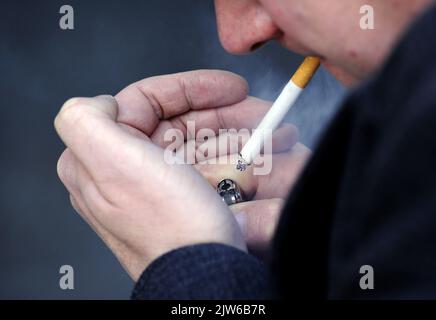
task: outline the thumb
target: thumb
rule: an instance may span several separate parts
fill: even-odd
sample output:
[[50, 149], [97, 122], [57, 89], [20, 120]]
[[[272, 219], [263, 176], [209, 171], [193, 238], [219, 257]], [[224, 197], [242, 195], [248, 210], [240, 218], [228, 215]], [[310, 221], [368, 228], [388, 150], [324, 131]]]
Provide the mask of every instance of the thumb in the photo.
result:
[[230, 206], [230, 208], [234, 214], [244, 236], [249, 251], [261, 258], [265, 258], [269, 250], [272, 238], [275, 232], [281, 213], [282, 208], [284, 203], [283, 199], [278, 198], [274, 199], [271, 199], [252, 201], [240, 203]]
[[152, 162], [159, 163], [161, 154], [155, 150], [158, 148], [151, 143], [146, 143], [144, 139], [133, 134], [117, 123], [118, 105], [116, 100], [111, 96], [100, 96], [93, 98], [73, 98], [66, 102], [55, 119], [55, 127], [61, 139], [88, 171], [94, 180], [105, 181], [129, 169], [142, 168], [145, 157]]

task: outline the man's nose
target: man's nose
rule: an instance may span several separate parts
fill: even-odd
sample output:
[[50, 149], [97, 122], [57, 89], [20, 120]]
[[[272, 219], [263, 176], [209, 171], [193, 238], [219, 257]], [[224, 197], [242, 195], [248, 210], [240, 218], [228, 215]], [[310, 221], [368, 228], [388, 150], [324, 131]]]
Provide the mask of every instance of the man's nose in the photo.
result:
[[276, 38], [280, 35], [280, 30], [276, 27], [268, 13], [255, 1], [227, 0], [215, 0], [218, 29], [221, 43], [228, 52], [234, 54], [244, 54], [255, 50], [271, 39]]

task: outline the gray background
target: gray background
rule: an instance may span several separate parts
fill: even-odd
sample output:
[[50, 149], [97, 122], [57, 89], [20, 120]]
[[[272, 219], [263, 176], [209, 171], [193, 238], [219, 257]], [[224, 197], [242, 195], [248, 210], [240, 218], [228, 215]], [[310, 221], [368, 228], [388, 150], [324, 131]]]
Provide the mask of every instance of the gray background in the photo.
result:
[[[64, 147], [55, 134], [52, 123], [57, 111], [65, 100], [73, 96], [93, 96], [104, 93], [114, 94], [130, 83], [149, 76], [201, 68], [216, 68], [234, 71], [247, 78], [251, 86], [251, 94], [270, 99], [276, 96], [301, 59], [274, 44], [269, 44], [254, 54], [246, 56], [231, 56], [222, 49], [217, 38], [213, 4], [210, 0], [146, 1], [67, 1], [75, 10], [75, 31], [62, 31], [59, 27], [59, 8], [66, 2], [54, 1], [2, 1], [0, 3], [0, 147], [0, 298], [21, 299], [128, 298], [133, 284], [111, 253], [81, 219], [70, 207], [67, 193], [56, 177], [56, 161]], [[322, 69], [288, 118], [300, 127], [303, 142], [312, 147], [342, 95], [344, 90]], [[75, 268], [75, 290], [63, 291], [58, 288], [59, 267], [66, 263]]]

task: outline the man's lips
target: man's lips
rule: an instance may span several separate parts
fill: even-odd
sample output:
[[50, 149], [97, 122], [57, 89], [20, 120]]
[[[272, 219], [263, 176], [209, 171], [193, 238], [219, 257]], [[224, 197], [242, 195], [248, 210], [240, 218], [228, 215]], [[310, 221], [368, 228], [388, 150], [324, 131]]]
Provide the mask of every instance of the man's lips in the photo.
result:
[[292, 39], [292, 40], [288, 38], [283, 34], [281, 34], [281, 36], [275, 39], [283, 46], [291, 51], [304, 56], [319, 56], [319, 55], [309, 48], [305, 46], [300, 42], [298, 40]]

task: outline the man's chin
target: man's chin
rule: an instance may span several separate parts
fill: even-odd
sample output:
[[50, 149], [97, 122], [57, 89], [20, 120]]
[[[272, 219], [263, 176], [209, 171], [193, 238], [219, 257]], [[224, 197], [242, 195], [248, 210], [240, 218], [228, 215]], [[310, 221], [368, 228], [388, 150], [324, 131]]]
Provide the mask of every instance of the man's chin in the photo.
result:
[[359, 81], [359, 79], [358, 79], [346, 71], [341, 68], [329, 63], [329, 62], [324, 59], [321, 59], [322, 65], [342, 84], [347, 87], [352, 87], [358, 85]]

